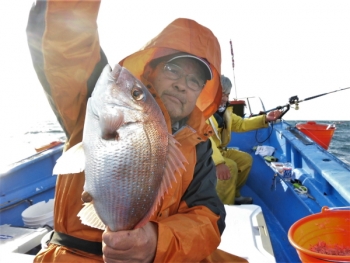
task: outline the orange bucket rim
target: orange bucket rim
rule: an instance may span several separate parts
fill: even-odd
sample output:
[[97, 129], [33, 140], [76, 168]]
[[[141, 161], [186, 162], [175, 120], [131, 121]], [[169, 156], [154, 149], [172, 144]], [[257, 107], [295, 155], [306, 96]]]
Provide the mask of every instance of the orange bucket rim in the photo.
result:
[[[334, 261], [335, 262], [343, 262], [345, 263], [350, 262], [350, 256], [332, 255], [325, 254], [314, 252], [301, 246], [295, 242], [292, 238], [292, 233], [302, 225], [309, 219], [312, 218], [314, 219], [322, 217], [329, 213], [335, 213], [332, 215], [340, 214], [344, 214], [342, 213], [346, 212], [350, 213], [350, 210], [341, 210], [343, 209], [337, 210], [330, 209], [326, 206], [323, 206], [321, 212], [319, 213], [313, 214], [302, 218], [295, 222], [290, 228], [288, 232], [288, 239], [290, 243], [291, 243], [293, 247], [302, 252], [317, 259], [324, 260], [329, 260], [330, 262]], [[346, 207], [346, 208], [350, 208], [350, 207]]]

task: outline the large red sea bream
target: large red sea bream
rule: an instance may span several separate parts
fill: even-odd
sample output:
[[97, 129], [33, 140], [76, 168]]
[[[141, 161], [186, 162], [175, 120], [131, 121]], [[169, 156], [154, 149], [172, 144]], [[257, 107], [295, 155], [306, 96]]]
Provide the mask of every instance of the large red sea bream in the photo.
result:
[[143, 226], [152, 214], [165, 193], [175, 178], [175, 173], [181, 169], [185, 169], [183, 164], [186, 160], [177, 146], [177, 142], [168, 132], [166, 123], [160, 107], [145, 86], [126, 69], [117, 64], [112, 72], [109, 66], [105, 67], [88, 102], [82, 142], [76, 145], [63, 154], [57, 162], [53, 172], [55, 174], [78, 173], [85, 169], [85, 178], [84, 195], [93, 201], [86, 204], [78, 214], [84, 224], [97, 228], [103, 229], [107, 226], [113, 231], [130, 229]]

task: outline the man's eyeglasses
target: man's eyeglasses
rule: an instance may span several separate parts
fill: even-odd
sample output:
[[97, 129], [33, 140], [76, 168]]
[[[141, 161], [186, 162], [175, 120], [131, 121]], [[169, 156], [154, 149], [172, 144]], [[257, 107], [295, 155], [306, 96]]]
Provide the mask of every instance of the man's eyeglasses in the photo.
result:
[[[180, 79], [184, 74], [184, 72], [182, 68], [175, 64], [170, 63], [166, 63], [163, 68], [163, 72], [169, 79], [176, 80]], [[205, 83], [203, 79], [198, 76], [194, 74], [189, 74], [185, 76], [187, 87], [194, 91], [199, 91], [204, 87]]]

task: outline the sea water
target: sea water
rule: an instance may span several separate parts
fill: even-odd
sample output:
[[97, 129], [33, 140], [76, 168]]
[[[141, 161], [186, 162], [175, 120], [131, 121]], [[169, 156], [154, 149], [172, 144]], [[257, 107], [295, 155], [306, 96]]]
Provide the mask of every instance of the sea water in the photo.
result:
[[[36, 118], [36, 121], [26, 122], [21, 123], [29, 123], [26, 125], [18, 126], [14, 127], [10, 125], [7, 130], [2, 130], [2, 134], [0, 138], [0, 145], [1, 149], [0, 154], [0, 171], [1, 173], [1, 168], [10, 164], [16, 162], [36, 153], [35, 148], [58, 140], [65, 141], [66, 138], [64, 132], [55, 118], [49, 117], [51, 118]], [[335, 124], [336, 128], [331, 142], [328, 151], [335, 155], [341, 160], [350, 166], [350, 121], [315, 121], [318, 123]], [[286, 121], [293, 126], [297, 123], [306, 121]]]

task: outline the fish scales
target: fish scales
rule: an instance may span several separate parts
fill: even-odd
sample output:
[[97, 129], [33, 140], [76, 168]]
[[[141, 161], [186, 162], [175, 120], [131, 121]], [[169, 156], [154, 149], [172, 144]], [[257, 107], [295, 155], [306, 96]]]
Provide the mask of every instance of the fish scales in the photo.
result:
[[[116, 142], [112, 141], [108, 142], [108, 147], [104, 147], [105, 142], [98, 139], [93, 133], [94, 127], [92, 126], [92, 130], [88, 145], [90, 148], [85, 150], [87, 156], [86, 169], [85, 167], [86, 180], [85, 191], [89, 192], [93, 198], [96, 211], [100, 216], [101, 220], [112, 229], [131, 229], [147, 213], [156, 197], [162, 178], [161, 176], [149, 176], [163, 173], [165, 160], [167, 153], [165, 147], [159, 146], [151, 147], [159, 142], [159, 138], [163, 134], [154, 132], [146, 133], [151, 127], [144, 129], [139, 125], [130, 125], [124, 132], [121, 128], [119, 133], [120, 139]], [[94, 165], [94, 161], [100, 164], [98, 166]], [[94, 160], [90, 162], [89, 159]]]
[[[112, 229], [130, 229], [134, 226], [147, 214], [157, 195], [159, 189], [166, 160], [168, 135], [165, 122], [159, 122], [161, 112], [149, 107], [151, 111], [147, 113], [145, 107], [152, 105], [153, 99], [148, 92], [149, 105], [144, 105], [139, 112], [131, 106], [125, 97], [126, 105], [116, 102], [112, 105], [107, 102], [120, 99], [122, 90], [115, 92], [118, 88], [122, 89], [125, 84], [125, 93], [129, 95], [128, 86], [130, 74], [123, 78], [122, 70], [119, 76], [121, 85], [113, 82], [109, 85], [97, 86], [96, 89], [104, 88], [111, 97], [104, 95], [102, 99], [102, 105], [97, 102], [99, 112], [105, 112], [122, 111], [125, 124], [118, 127], [118, 140], [102, 140], [95, 132], [101, 129], [99, 119], [94, 118], [93, 108], [88, 114], [84, 130], [84, 140], [87, 135], [86, 145], [91, 148], [85, 150], [87, 159], [85, 171], [86, 175], [86, 191], [90, 193], [94, 201], [96, 211], [102, 221]], [[90, 160], [96, 160], [101, 166], [94, 166]], [[155, 103], [155, 109], [160, 109]], [[114, 187], [105, 187], [110, 184]], [[129, 85], [134, 87], [134, 82]], [[133, 77], [131, 81], [136, 81]], [[155, 174], [159, 176], [150, 176]]]
[[[145, 218], [149, 217], [166, 190], [170, 186], [170, 182], [175, 179], [174, 173], [180, 169], [185, 169], [183, 163], [187, 161], [176, 146], [176, 140], [168, 133], [167, 126], [162, 111], [145, 86], [123, 67], [117, 66], [111, 71], [108, 65], [103, 71], [88, 102], [85, 120], [82, 143], [73, 147], [68, 152], [74, 152], [70, 155], [78, 156], [77, 152], [83, 151], [84, 160], [85, 178], [84, 191], [90, 195], [93, 201], [83, 208], [78, 214], [84, 224], [103, 229], [107, 225], [112, 231], [131, 229], [140, 224]], [[64, 166], [64, 161], [58, 160], [53, 173], [74, 173]], [[177, 156], [170, 161], [168, 161], [169, 156]], [[73, 167], [76, 163], [69, 160]], [[96, 223], [99, 219], [103, 222]]]

